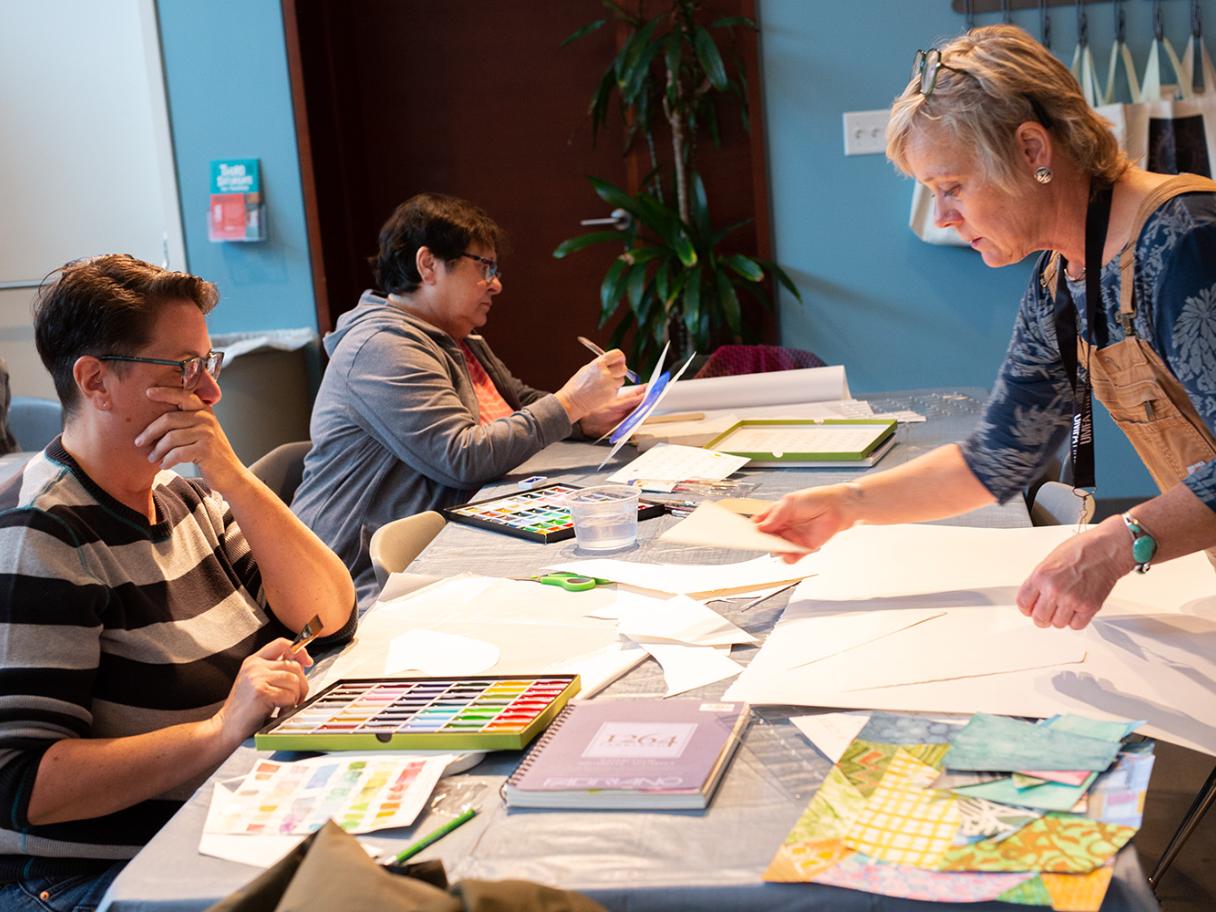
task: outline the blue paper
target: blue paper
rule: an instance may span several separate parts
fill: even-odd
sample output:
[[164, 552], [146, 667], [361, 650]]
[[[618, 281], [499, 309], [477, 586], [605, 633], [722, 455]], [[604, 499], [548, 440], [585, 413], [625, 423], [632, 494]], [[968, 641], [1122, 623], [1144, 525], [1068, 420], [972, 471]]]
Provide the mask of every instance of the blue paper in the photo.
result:
[[650, 385], [642, 401], [612, 432], [609, 437], [610, 442], [615, 444], [620, 440], [629, 436], [637, 425], [644, 421], [654, 407], [670, 379], [670, 371], [665, 371]]
[[1120, 746], [1119, 740], [1105, 740], [1058, 730], [1054, 726], [1042, 726], [1014, 719], [977, 712], [964, 728], [951, 739], [951, 746], [944, 759], [944, 767], [953, 770], [1082, 770], [1101, 771], [1107, 769], [1115, 759]]

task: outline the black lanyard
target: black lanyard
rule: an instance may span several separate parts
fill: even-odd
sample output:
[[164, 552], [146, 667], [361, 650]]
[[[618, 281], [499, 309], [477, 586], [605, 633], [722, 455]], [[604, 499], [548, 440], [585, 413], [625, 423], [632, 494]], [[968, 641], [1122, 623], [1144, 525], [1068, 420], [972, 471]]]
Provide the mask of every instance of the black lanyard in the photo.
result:
[[[1074, 406], [1071, 433], [1073, 487], [1095, 487], [1092, 396], [1088, 365], [1078, 365], [1077, 350], [1078, 329], [1076, 309], [1064, 273], [1068, 262], [1060, 258], [1055, 317], [1056, 333], [1062, 360], [1072, 386]], [[1109, 337], [1101, 294], [1102, 256], [1108, 228], [1113, 186], [1095, 178], [1092, 183], [1086, 217], [1085, 246], [1086, 311], [1090, 347], [1103, 347], [1109, 342]]]

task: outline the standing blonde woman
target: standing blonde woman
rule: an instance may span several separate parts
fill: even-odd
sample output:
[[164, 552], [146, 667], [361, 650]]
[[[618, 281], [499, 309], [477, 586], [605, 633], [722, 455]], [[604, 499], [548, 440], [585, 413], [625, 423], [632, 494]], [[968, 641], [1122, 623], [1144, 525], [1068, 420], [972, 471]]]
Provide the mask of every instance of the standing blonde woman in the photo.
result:
[[1120, 516], [1114, 516], [1057, 547], [1020, 587], [1017, 606], [1039, 626], [1082, 628], [1094, 617], [1121, 576], [1216, 544], [1216, 188], [1211, 180], [1148, 173], [1125, 159], [1107, 125], [1086, 103], [1069, 71], [1032, 37], [1014, 26], [993, 26], [973, 30], [939, 49], [916, 52], [912, 79], [893, 105], [887, 151], [891, 161], [934, 193], [937, 224], [955, 228], [992, 268], [1017, 263], [1033, 251], [1043, 251], [1021, 302], [1010, 345], [979, 426], [970, 438], [858, 482], [796, 491], [758, 519], [761, 529], [814, 548], [855, 523], [911, 522], [948, 517], [1018, 495], [1049, 456], [1058, 429], [1069, 426], [1077, 484], [1093, 484], [1091, 390], [1128, 436], [1163, 493]]

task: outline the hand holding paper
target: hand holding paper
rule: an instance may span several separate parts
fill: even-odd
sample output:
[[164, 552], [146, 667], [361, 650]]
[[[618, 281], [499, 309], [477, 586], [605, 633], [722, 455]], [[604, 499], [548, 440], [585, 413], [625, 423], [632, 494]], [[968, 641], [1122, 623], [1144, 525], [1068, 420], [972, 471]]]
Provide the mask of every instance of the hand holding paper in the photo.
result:
[[808, 553], [811, 549], [801, 544], [761, 531], [754, 522], [713, 502], [706, 502], [701, 504], [685, 519], [659, 536], [661, 540], [700, 546], [790, 554], [796, 559]]
[[800, 546], [798, 550], [787, 546], [784, 558], [788, 563], [796, 560], [795, 554], [816, 550], [837, 534], [853, 525], [855, 521], [846, 508], [851, 489], [846, 485], [832, 485], [805, 489], [784, 495], [773, 508], [753, 518], [758, 530], [770, 537], [777, 537], [789, 544]]

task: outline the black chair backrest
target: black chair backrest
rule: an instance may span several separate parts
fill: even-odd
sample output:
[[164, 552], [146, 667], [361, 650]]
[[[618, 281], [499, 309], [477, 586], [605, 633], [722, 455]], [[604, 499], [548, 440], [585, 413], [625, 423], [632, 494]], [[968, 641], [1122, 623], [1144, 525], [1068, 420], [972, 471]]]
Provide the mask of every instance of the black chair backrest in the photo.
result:
[[250, 470], [279, 496], [285, 503], [290, 504], [296, 490], [302, 479], [304, 459], [311, 446], [311, 442], [306, 440], [285, 443], [278, 446], [257, 460], [250, 466]]

